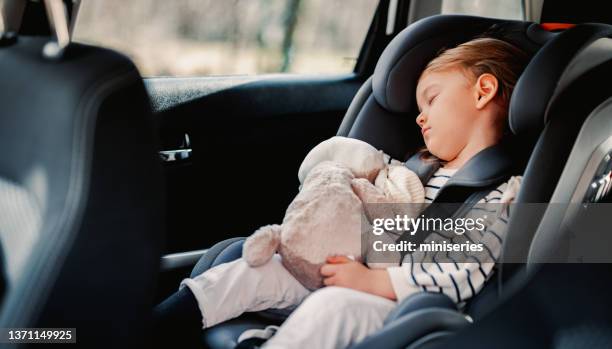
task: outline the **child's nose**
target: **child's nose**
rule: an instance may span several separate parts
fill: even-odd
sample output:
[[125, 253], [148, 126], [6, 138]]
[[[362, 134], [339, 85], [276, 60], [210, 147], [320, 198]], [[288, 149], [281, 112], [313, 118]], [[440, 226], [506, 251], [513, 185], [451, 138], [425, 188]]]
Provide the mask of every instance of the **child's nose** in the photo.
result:
[[423, 113], [422, 112], [417, 116], [416, 121], [417, 125], [421, 127], [423, 127], [424, 121], [425, 118]]

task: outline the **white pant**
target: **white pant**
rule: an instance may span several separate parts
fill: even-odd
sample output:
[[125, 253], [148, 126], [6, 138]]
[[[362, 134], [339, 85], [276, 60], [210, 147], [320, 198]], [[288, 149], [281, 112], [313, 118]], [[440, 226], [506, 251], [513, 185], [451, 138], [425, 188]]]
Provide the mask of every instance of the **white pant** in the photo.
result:
[[305, 288], [281, 265], [281, 256], [276, 253], [269, 262], [259, 267], [250, 267], [242, 258], [216, 266], [195, 277], [183, 279], [179, 287], [188, 286], [197, 299], [203, 318], [203, 329], [238, 316], [247, 311], [258, 311], [271, 308], [290, 308], [300, 305], [291, 314], [272, 338], [265, 343], [264, 348], [344, 348], [362, 339], [381, 328], [384, 320], [397, 303], [388, 299], [348, 288], [336, 287], [325, 287], [312, 292]]

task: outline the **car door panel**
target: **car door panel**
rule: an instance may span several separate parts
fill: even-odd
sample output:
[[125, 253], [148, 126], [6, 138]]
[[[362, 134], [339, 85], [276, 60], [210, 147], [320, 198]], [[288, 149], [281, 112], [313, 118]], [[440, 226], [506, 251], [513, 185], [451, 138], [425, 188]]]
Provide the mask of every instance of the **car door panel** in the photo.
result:
[[318, 142], [335, 135], [344, 114], [357, 90], [364, 81], [353, 74], [315, 77], [278, 75], [250, 77], [162, 78], [144, 79], [157, 116], [163, 150], [179, 149], [188, 134], [191, 158], [166, 163], [168, 222], [166, 253], [206, 248], [221, 240], [235, 236], [247, 236], [263, 225], [281, 222], [286, 208], [298, 190], [297, 170], [304, 156]]

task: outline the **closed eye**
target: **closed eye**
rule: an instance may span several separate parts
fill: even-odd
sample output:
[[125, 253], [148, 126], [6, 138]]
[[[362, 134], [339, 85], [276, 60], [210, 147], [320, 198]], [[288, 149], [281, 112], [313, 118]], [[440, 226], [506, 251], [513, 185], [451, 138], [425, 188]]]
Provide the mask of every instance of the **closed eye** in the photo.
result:
[[438, 95], [433, 96], [429, 101], [428, 104], [431, 104], [433, 101]]

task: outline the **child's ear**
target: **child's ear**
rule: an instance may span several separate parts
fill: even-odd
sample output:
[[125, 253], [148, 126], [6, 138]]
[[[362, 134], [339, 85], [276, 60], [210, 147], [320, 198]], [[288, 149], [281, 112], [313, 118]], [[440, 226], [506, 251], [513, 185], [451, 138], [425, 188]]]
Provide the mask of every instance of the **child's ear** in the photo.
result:
[[490, 101], [494, 99], [498, 91], [498, 82], [497, 78], [493, 75], [488, 73], [484, 73], [479, 76], [476, 82], [476, 93], [477, 97], [476, 106], [477, 109], [481, 109], [485, 107]]

